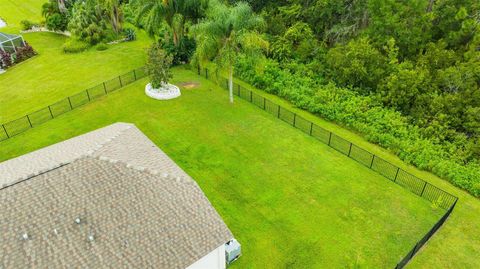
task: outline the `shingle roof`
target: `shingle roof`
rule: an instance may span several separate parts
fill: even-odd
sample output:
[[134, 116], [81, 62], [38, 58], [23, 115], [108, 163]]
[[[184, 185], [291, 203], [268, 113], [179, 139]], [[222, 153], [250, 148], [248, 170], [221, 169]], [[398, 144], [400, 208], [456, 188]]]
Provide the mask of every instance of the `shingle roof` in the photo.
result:
[[[13, 179], [3, 180], [6, 185], [0, 192], [0, 268], [63, 268], [67, 267], [96, 268], [102, 267], [119, 268], [185, 268], [234, 237], [196, 183], [135, 127], [127, 124], [117, 124], [61, 143], [21, 157], [22, 160], [32, 161], [28, 175], [43, 173], [29, 178], [25, 177], [14, 159], [0, 164], [0, 173], [8, 170]], [[54, 164], [54, 156], [59, 153], [65, 158]], [[43, 156], [49, 156], [49, 161], [34, 161]], [[75, 223], [76, 218], [80, 218], [80, 224]], [[60, 151], [70, 152], [63, 156]], [[25, 233], [29, 239], [22, 239]], [[79, 151], [72, 155], [71, 150]]]

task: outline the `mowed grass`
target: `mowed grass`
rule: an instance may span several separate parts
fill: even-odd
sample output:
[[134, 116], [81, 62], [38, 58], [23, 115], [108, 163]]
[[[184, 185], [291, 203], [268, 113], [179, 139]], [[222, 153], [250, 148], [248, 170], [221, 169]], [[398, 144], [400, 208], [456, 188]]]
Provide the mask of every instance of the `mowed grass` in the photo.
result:
[[196, 180], [243, 246], [243, 256], [235, 263], [234, 268], [341, 268], [349, 267], [392, 268], [441, 215], [444, 210], [433, 210], [430, 204], [361, 165], [244, 101], [238, 98], [233, 106], [229, 104], [226, 92], [212, 83], [197, 76], [193, 72], [182, 69], [175, 69], [174, 83], [195, 81], [201, 84], [199, 88], [188, 90], [184, 88], [180, 99], [163, 102], [146, 97], [143, 90], [147, 80], [143, 79], [127, 87], [15, 137], [0, 143], [0, 160], [5, 160], [69, 138], [119, 121], [134, 123], [151, 139]]
[[20, 0], [22, 1], [14, 0], [0, 0], [0, 16], [7, 24], [7, 28], [0, 28], [0, 31], [4, 31], [12, 33], [15, 33], [21, 30], [21, 20], [29, 20], [38, 23], [45, 19], [41, 15], [41, 6], [48, 0]]
[[9, 69], [6, 73], [0, 75], [0, 124], [21, 117], [30, 112], [37, 110], [66, 97], [136, 68], [143, 66], [146, 58], [145, 51], [152, 41], [141, 31], [137, 31], [139, 40], [112, 45], [105, 51], [98, 51], [92, 48], [85, 52], [74, 54], [65, 54], [61, 48], [67, 37], [51, 33], [29, 33], [22, 36], [34, 47], [38, 55]]
[[[37, 51], [38, 55], [9, 69], [6, 73], [0, 75], [0, 124], [23, 116], [28, 113], [42, 108], [68, 96], [144, 65], [146, 57], [146, 50], [152, 41], [143, 31], [137, 29], [137, 40], [133, 42], [126, 42], [108, 46], [107, 50], [101, 52], [92, 47], [86, 52], [74, 54], [65, 54], [62, 49], [63, 44], [70, 38], [62, 35], [51, 33], [28, 33], [22, 34], [25, 40]], [[28, 0], [24, 1], [0, 0], [0, 15], [9, 25], [5, 28], [0, 28], [0, 32], [5, 32], [18, 34], [21, 29], [20, 21], [26, 19], [35, 22], [42, 21], [41, 6], [47, 0]]]

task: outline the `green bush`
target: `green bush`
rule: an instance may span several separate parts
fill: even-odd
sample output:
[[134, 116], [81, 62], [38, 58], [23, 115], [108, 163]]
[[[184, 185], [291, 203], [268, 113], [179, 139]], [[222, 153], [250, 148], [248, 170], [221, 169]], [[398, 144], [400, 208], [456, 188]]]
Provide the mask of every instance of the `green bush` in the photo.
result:
[[56, 13], [52, 15], [47, 17], [46, 20], [46, 27], [51, 30], [58, 31], [65, 31], [67, 27], [68, 21], [66, 17], [62, 14], [58, 13]]
[[78, 53], [86, 50], [91, 46], [87, 43], [79, 40], [71, 39], [64, 43], [64, 44], [62, 48], [65, 53]]
[[134, 29], [130, 28], [125, 28], [123, 31], [125, 38], [126, 41], [132, 41], [136, 40], [136, 33]]
[[100, 43], [96, 45], [96, 50], [99, 51], [103, 51], [108, 49], [108, 45], [104, 43]]
[[37, 23], [35, 23], [28, 20], [23, 20], [21, 21], [22, 29], [25, 30], [29, 30], [33, 28], [33, 27], [37, 27], [40, 25]]
[[283, 66], [272, 60], [266, 60], [260, 69], [252, 68], [257, 60], [244, 58], [238, 60], [235, 69], [239, 77], [259, 88], [288, 100], [296, 106], [360, 132], [371, 142], [376, 143], [392, 151], [407, 163], [413, 164], [422, 169], [429, 170], [480, 198], [480, 164], [474, 161], [469, 162], [459, 153], [464, 149], [461, 142], [453, 143], [439, 142], [425, 135], [427, 130], [410, 123], [408, 118], [392, 108], [384, 108], [381, 98], [372, 95], [367, 97], [347, 88], [339, 87], [332, 83], [324, 85], [318, 83], [318, 79], [302, 64], [292, 64]]

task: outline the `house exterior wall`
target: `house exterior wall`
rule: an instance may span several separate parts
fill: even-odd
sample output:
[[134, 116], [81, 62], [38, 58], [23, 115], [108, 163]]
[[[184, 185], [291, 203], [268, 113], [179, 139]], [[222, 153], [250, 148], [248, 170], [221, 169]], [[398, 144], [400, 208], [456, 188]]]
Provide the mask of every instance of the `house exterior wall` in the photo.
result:
[[223, 244], [193, 264], [186, 268], [187, 269], [225, 269], [226, 267], [225, 256], [225, 245]]

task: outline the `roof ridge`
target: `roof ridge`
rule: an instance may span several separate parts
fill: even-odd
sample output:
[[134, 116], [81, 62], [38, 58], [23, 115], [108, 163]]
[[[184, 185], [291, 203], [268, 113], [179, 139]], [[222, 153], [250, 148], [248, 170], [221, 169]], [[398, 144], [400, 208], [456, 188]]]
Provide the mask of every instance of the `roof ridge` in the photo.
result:
[[95, 159], [101, 161], [108, 162], [114, 164], [119, 164], [124, 166], [129, 169], [134, 170], [155, 176], [161, 176], [161, 178], [166, 179], [174, 180], [180, 183], [193, 183], [197, 183], [191, 179], [191, 178], [183, 176], [174, 176], [165, 172], [161, 174], [161, 171], [154, 169], [150, 169], [142, 166], [134, 165], [130, 163], [115, 159], [106, 157], [104, 156], [99, 156], [95, 157], [90, 155], [91, 156], [86, 156], [83, 158], [90, 158]]
[[[96, 152], [105, 146], [106, 146], [116, 139], [125, 132], [135, 126], [129, 123], [124, 123], [124, 128], [120, 130], [106, 139], [91, 149], [87, 150], [88, 151], [82, 153], [68, 161], [61, 161], [37, 170], [28, 174], [14, 178], [13, 178], [8, 182], [1, 185], [0, 189], [7, 187], [32, 178], [60, 167], [71, 163], [75, 161], [86, 157], [91, 156]], [[76, 136], [71, 139], [77, 138]], [[5, 162], [10, 161], [9, 159]]]
[[[92, 155], [100, 149], [109, 144], [116, 139], [121, 135], [128, 130], [132, 128], [133, 124], [126, 124], [125, 129], [120, 130], [115, 134], [108, 138], [102, 143], [100, 143], [93, 149], [87, 151], [85, 155], [86, 156], [81, 156], [83, 157]], [[74, 160], [76, 160], [75, 158]]]

